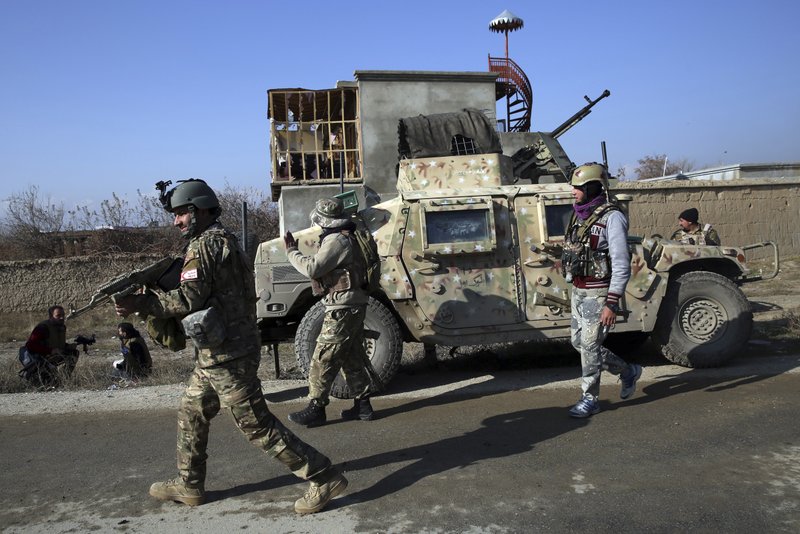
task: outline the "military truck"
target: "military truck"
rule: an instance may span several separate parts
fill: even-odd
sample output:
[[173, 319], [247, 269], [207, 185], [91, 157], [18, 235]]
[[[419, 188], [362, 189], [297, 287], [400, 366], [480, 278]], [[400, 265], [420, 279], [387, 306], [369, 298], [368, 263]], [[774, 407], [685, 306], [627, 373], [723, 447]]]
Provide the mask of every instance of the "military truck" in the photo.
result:
[[[505, 157], [493, 126], [480, 111], [466, 110], [457, 113], [401, 119], [396, 198], [360, 210], [352, 216], [374, 235], [382, 262], [381, 289], [371, 296], [365, 321], [367, 354], [385, 384], [399, 368], [404, 342], [420, 342], [428, 345], [463, 346], [520, 341], [569, 339], [570, 330], [570, 288], [558, 265], [573, 201], [567, 178], [574, 167], [556, 138], [580, 118], [581, 111], [552, 132], [537, 132], [535, 142]], [[632, 271], [614, 332], [617, 337], [643, 340], [650, 335], [667, 359], [682, 366], [705, 367], [721, 365], [735, 354], [749, 338], [753, 320], [750, 305], [738, 285], [777, 274], [777, 249], [773, 275], [753, 274], [747, 267], [745, 251], [775, 245], [762, 243], [745, 247], [684, 245], [658, 237], [630, 237]], [[312, 296], [309, 281], [288, 263], [282, 239], [261, 243], [255, 261], [259, 324], [265, 344], [293, 340], [299, 366], [307, 372], [325, 312], [322, 303]], [[321, 229], [315, 227], [293, 232], [303, 254], [315, 254]], [[334, 396], [347, 399], [350, 394], [341, 375], [331, 391]], [[625, 211], [632, 197], [617, 194], [617, 200]]]

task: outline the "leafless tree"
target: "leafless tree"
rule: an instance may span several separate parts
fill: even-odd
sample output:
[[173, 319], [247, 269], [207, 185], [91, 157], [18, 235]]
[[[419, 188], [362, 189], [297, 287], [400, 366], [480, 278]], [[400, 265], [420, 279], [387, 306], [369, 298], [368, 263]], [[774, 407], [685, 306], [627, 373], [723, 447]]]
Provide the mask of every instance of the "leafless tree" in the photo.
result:
[[670, 160], [666, 154], [655, 154], [646, 156], [638, 160], [638, 165], [634, 171], [638, 180], [676, 174], [682, 172], [687, 172], [693, 170], [694, 164], [685, 158]]
[[[82, 204], [66, 212], [62, 204], [51, 201], [49, 196], [42, 195], [36, 185], [22, 192], [14, 194], [8, 200], [8, 213], [0, 228], [0, 252], [4, 259], [50, 258], [64, 254], [63, 242], [80, 241], [80, 253], [89, 254], [142, 253], [166, 254], [179, 253], [185, 245], [180, 233], [172, 227], [173, 218], [162, 206], [156, 193], [146, 195], [139, 191], [135, 204], [113, 192], [111, 199], [102, 201], [97, 210]], [[268, 199], [265, 193], [255, 188], [238, 188], [226, 183], [225, 187], [217, 192], [223, 212], [222, 221], [227, 228], [241, 237], [242, 230], [241, 211], [242, 202], [247, 202], [248, 228], [247, 249], [253, 254], [256, 243], [276, 237], [278, 233], [278, 214], [276, 205]], [[65, 237], [64, 231], [71, 233]]]
[[226, 182], [225, 186], [222, 190], [217, 192], [222, 210], [221, 222], [228, 229], [241, 237], [242, 231], [242, 202], [247, 202], [248, 243], [247, 248], [252, 253], [255, 244], [278, 236], [279, 221], [277, 205], [268, 198], [265, 192], [251, 187], [237, 188]]
[[20, 255], [26, 258], [33, 257], [47, 257], [57, 252], [58, 244], [52, 237], [53, 234], [62, 230], [65, 222], [65, 212], [63, 203], [54, 202], [49, 195], [42, 194], [37, 185], [31, 185], [24, 191], [12, 194], [7, 200], [7, 214], [5, 219], [2, 223], [3, 240], [7, 251], [14, 250]]

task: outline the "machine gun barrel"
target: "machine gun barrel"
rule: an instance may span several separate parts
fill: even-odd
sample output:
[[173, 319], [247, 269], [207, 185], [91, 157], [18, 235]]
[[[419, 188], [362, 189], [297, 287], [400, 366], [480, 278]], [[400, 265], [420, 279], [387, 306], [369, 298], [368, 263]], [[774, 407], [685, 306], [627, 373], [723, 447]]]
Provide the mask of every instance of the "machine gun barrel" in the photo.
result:
[[557, 138], [583, 119], [591, 112], [591, 108], [604, 98], [610, 96], [610, 91], [606, 89], [599, 97], [592, 101], [588, 96], [583, 96], [588, 103], [588, 104], [552, 131], [550, 135], [554, 138]]

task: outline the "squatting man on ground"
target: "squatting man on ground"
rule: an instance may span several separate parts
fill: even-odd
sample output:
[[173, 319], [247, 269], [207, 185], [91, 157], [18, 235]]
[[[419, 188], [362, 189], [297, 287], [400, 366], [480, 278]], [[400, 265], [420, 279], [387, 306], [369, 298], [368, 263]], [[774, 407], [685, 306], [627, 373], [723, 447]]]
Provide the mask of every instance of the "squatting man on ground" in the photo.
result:
[[159, 499], [181, 502], [192, 506], [204, 503], [208, 438], [211, 421], [223, 407], [229, 409], [238, 427], [251, 443], [282, 463], [299, 478], [311, 481], [308, 490], [295, 504], [295, 511], [300, 514], [318, 512], [347, 487], [347, 481], [326, 456], [302, 441], [280, 423], [268, 409], [257, 374], [261, 356], [260, 334], [256, 322], [256, 299], [252, 263], [240, 247], [237, 238], [218, 222], [221, 210], [216, 194], [204, 181], [193, 179], [179, 182], [171, 191], [165, 190], [169, 183], [161, 183], [161, 200], [166, 210], [174, 214], [174, 224], [188, 241], [178, 287], [165, 293], [152, 292], [125, 297], [116, 301], [116, 312], [122, 317], [137, 312], [147, 317], [150, 329], [167, 329], [168, 321], [181, 321], [185, 331], [191, 333], [196, 355], [195, 367], [183, 395], [178, 413], [177, 478], [150, 486], [150, 495]]
[[76, 343], [67, 343], [66, 338], [65, 309], [60, 305], [53, 305], [48, 310], [48, 318], [35, 326], [24, 345], [20, 349], [20, 363], [24, 366], [19, 375], [38, 387], [54, 387], [58, 385], [60, 376], [67, 377], [71, 376], [77, 364], [79, 353]]

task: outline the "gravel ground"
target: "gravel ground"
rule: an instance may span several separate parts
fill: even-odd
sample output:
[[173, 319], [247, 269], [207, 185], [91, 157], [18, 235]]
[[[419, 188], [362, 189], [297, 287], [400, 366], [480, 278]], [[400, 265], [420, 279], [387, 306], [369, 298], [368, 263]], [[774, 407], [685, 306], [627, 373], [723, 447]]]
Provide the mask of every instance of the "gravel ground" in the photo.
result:
[[[122, 410], [167, 409], [177, 407], [184, 383], [153, 386], [119, 385], [110, 380], [107, 389], [91, 391], [55, 391], [0, 394], [0, 415], [23, 415], [78, 412], [97, 413]], [[513, 369], [516, 376], [535, 374], [534, 382], [541, 385], [545, 379], [556, 385], [560, 383], [565, 372], [576, 374], [578, 363], [577, 355], [565, 344], [538, 345], [534, 348], [518, 344], [514, 346], [485, 346], [457, 348], [437, 347], [437, 366], [440, 372], [449, 372], [459, 380], [481, 380], [477, 378], [465, 378], [460, 373], [469, 373], [474, 377], [484, 373]], [[771, 339], [771, 332], [787, 322], [786, 317], [800, 312], [800, 260], [782, 261], [781, 275], [774, 280], [746, 284], [743, 288], [753, 307], [757, 326], [750, 344], [753, 349], [766, 355], [785, 354], [797, 351], [800, 340], [791, 338]], [[289, 345], [281, 345], [280, 354], [281, 380], [275, 380], [273, 356], [264, 348], [260, 373], [265, 392], [272, 402], [301, 400], [305, 393], [306, 383], [302, 378]], [[430, 362], [425, 361], [421, 344], [411, 342], [405, 346], [400, 375], [391, 386], [391, 391], [419, 392], [420, 387], [402, 385], [438, 380], [431, 378]], [[117, 356], [118, 342], [110, 337], [98, 342], [87, 357], [103, 358], [109, 367]], [[16, 366], [16, 352], [22, 341], [0, 343], [0, 366]], [[153, 348], [153, 358], [156, 363], [162, 358], [188, 358], [187, 354], [175, 354]], [[666, 362], [653, 356], [643, 364], [667, 368]], [[530, 357], [533, 352], [540, 357]]]

